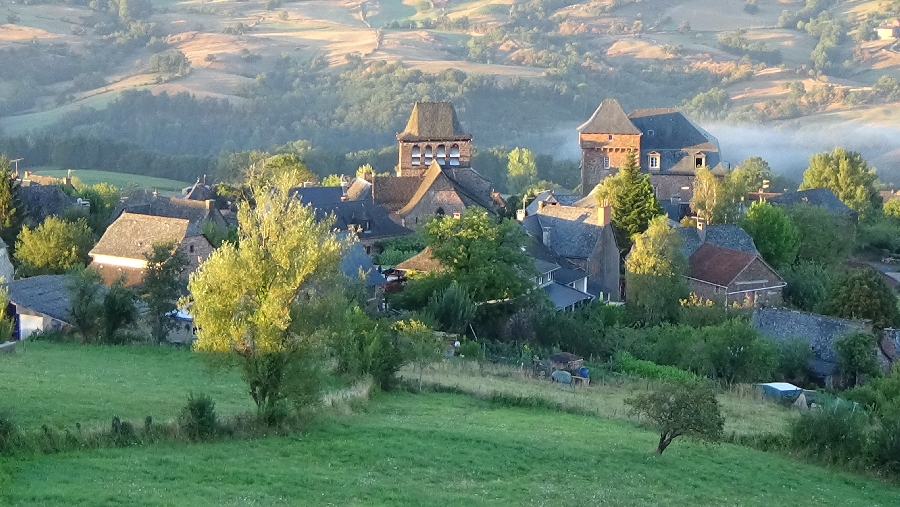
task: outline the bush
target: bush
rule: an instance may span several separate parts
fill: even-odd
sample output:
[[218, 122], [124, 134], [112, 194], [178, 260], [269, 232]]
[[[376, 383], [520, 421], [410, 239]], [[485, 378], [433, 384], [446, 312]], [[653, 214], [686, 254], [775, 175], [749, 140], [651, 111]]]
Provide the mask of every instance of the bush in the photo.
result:
[[869, 425], [866, 413], [854, 404], [844, 402], [819, 410], [813, 410], [792, 421], [789, 432], [790, 436], [790, 444], [794, 449], [819, 458], [830, 463], [847, 463], [864, 458], [867, 445], [866, 431]]
[[433, 294], [428, 303], [426, 311], [437, 320], [442, 331], [457, 334], [465, 333], [467, 327], [475, 317], [476, 306], [465, 287], [453, 281], [445, 290]]
[[482, 349], [480, 345], [476, 342], [471, 340], [465, 340], [458, 349], [458, 353], [460, 357], [471, 360], [479, 360], [482, 356]]
[[215, 403], [209, 396], [204, 394], [196, 395], [191, 393], [186, 404], [182, 410], [178, 422], [181, 429], [191, 440], [195, 441], [204, 440], [214, 436], [218, 433], [220, 426], [217, 415], [215, 411]]
[[893, 419], [891, 420], [883, 420], [881, 425], [874, 434], [872, 440], [872, 456], [873, 464], [881, 470], [895, 475], [900, 473], [900, 419]]
[[19, 446], [21, 437], [18, 428], [11, 418], [6, 413], [0, 413], [0, 455], [13, 453]]
[[637, 359], [627, 352], [621, 352], [616, 356], [615, 363], [615, 367], [617, 371], [642, 378], [683, 382], [695, 382], [701, 379], [693, 373], [671, 366], [664, 366], [648, 361]]
[[[132, 445], [138, 442], [137, 435], [132, 424], [127, 421], [122, 421], [117, 416], [112, 419], [110, 434], [111, 441], [116, 445], [122, 447]], [[48, 437], [52, 436], [45, 426], [45, 433]]]
[[404, 361], [404, 355], [399, 343], [399, 339], [391, 333], [379, 332], [374, 334], [366, 349], [366, 373], [370, 374], [382, 390], [389, 391], [394, 389], [398, 384], [398, 380], [396, 374], [403, 365]]

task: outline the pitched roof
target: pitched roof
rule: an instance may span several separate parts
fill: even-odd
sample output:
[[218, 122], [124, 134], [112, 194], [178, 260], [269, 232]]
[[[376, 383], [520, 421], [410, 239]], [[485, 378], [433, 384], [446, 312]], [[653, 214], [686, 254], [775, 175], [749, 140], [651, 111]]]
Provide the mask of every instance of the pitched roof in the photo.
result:
[[366, 285], [370, 287], [380, 285], [387, 283], [386, 279], [375, 267], [371, 259], [366, 253], [362, 246], [358, 241], [354, 241], [340, 262], [339, 268], [343, 274], [352, 279], [363, 278]]
[[[396, 212], [402, 216], [411, 212], [427, 194], [430, 189], [440, 180], [444, 180], [455, 189], [466, 206], [477, 205], [493, 213], [496, 205], [490, 194], [484, 195], [481, 190], [469, 187], [477, 179], [474, 177], [464, 176], [464, 171], [473, 171], [469, 169], [455, 169], [451, 170], [442, 168], [437, 162], [433, 162], [423, 176], [415, 193], [405, 205]], [[467, 185], [457, 179], [463, 177], [470, 179], [470, 185]], [[453, 173], [457, 178], [451, 177]]]
[[411, 258], [398, 264], [395, 268], [399, 270], [411, 270], [425, 273], [442, 271], [444, 268], [440, 262], [440, 261], [433, 257], [432, 251], [430, 247], [426, 247], [426, 248]]
[[853, 332], [871, 332], [871, 324], [863, 321], [855, 321], [785, 309], [765, 307], [755, 310], [751, 319], [751, 325], [763, 335], [780, 342], [784, 342], [794, 338], [799, 338], [808, 342], [812, 349], [816, 361], [834, 364], [838, 364], [838, 357], [833, 347], [833, 341]]
[[548, 247], [563, 257], [585, 259], [593, 252], [603, 232], [603, 227], [598, 225], [598, 210], [557, 205], [545, 206], [534, 215], [526, 217], [522, 224], [533, 237], [543, 239], [543, 228], [550, 228], [550, 235]]
[[789, 206], [797, 204], [805, 204], [821, 206], [831, 213], [836, 215], [855, 216], [856, 212], [844, 203], [828, 188], [817, 188], [784, 193], [768, 199], [768, 203], [784, 206]]
[[422, 183], [422, 178], [418, 177], [398, 177], [394, 176], [384, 177], [377, 176], [373, 178], [373, 194], [375, 202], [385, 206], [389, 211], [394, 212], [406, 206], [416, 193]]
[[[562, 193], [558, 193], [553, 190], [545, 190], [536, 195], [532, 201], [526, 208], [526, 215], [532, 215], [536, 213], [540, 202], [544, 202], [546, 204], [560, 204], [566, 206], [573, 206], [580, 201], [580, 197], [572, 194]], [[596, 201], [593, 207], [596, 207]], [[592, 206], [583, 206], [587, 208]]]
[[216, 198], [216, 194], [215, 190], [198, 179], [194, 185], [183, 189], [184, 199], [200, 201], [204, 201], [214, 199]]
[[353, 180], [347, 191], [347, 195], [349, 200], [373, 199], [372, 184], [363, 178], [358, 177]]
[[458, 119], [455, 109], [451, 102], [415, 102], [408, 122], [403, 132], [397, 134], [398, 140], [412, 141], [421, 140], [436, 140], [449, 139], [466, 140], [471, 139], [471, 135], [465, 134]]
[[593, 300], [593, 296], [562, 284], [555, 281], [542, 286], [542, 290], [546, 293], [557, 310], [562, 310], [582, 301], [588, 301]]
[[292, 188], [289, 192], [291, 196], [298, 197], [303, 204], [311, 205], [316, 208], [341, 202], [344, 195], [342, 187], [298, 187]]
[[667, 109], [638, 109], [627, 115], [630, 120], [644, 135], [641, 140], [641, 150], [692, 150], [715, 151], [719, 150], [718, 142], [714, 137], [697, 125], [676, 109], [665, 108]]
[[211, 222], [219, 226], [226, 226], [231, 225], [220, 210], [216, 207], [214, 201], [210, 200], [203, 201], [171, 197], [153, 196], [144, 202], [132, 202], [131, 199], [125, 202], [124, 211], [132, 213], [168, 218], [175, 218], [187, 220], [199, 229], [205, 222]]
[[[752, 238], [739, 226], [732, 224], [723, 224], [719, 225], [706, 225], [705, 243], [753, 254], [759, 253]], [[686, 258], [690, 258], [703, 242], [701, 240], [696, 227], [678, 227], [677, 230], [682, 237], [684, 244], [683, 251]]]
[[4, 285], [8, 288], [10, 302], [22, 307], [67, 323], [69, 319], [69, 311], [71, 307], [70, 294], [68, 287], [69, 279], [68, 275], [42, 275], [13, 281]]
[[756, 259], [756, 255], [736, 250], [725, 248], [708, 243], [704, 243], [689, 257], [689, 277], [723, 287], [727, 287], [746, 267]]
[[603, 100], [588, 121], [578, 127], [578, 132], [582, 134], [641, 134], [641, 132], [629, 119], [616, 99], [608, 98]]
[[19, 187], [19, 195], [25, 207], [25, 215], [32, 220], [39, 223], [50, 216], [59, 216], [75, 204], [75, 200], [67, 195], [59, 185], [32, 185]]
[[394, 237], [411, 234], [411, 230], [398, 224], [391, 219], [386, 208], [368, 200], [360, 200], [358, 201], [342, 201], [315, 206], [317, 218], [322, 219], [331, 214], [335, 215], [335, 227], [340, 230], [358, 229], [358, 236], [372, 239]]
[[165, 241], [174, 241], [179, 244], [186, 236], [200, 234], [198, 230], [186, 219], [161, 217], [128, 212], [124, 212], [109, 227], [95, 247], [88, 254], [92, 256], [101, 255], [133, 259], [145, 260], [144, 254], [151, 252], [153, 244]]

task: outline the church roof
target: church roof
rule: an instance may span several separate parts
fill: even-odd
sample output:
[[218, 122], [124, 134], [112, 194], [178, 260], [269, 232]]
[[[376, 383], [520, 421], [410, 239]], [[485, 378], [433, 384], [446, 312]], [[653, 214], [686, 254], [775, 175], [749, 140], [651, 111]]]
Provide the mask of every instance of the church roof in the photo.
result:
[[578, 132], [582, 134], [629, 134], [640, 135], [641, 131], [631, 122], [616, 99], [605, 99], [600, 105], [587, 122], [578, 127]]
[[405, 141], [432, 140], [469, 140], [472, 136], [463, 132], [454, 107], [451, 102], [415, 102], [406, 127], [402, 133], [397, 134], [398, 140]]

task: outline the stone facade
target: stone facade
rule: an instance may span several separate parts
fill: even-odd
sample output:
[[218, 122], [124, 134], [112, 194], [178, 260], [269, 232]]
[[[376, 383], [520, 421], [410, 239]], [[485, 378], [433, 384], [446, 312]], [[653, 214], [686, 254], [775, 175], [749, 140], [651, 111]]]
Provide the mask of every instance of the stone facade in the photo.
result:
[[693, 196], [693, 191], [694, 175], [666, 174], [655, 174], [651, 173], [649, 178], [650, 182], [654, 189], [656, 196], [659, 201], [671, 201], [673, 197], [678, 197], [679, 202], [690, 202]]
[[421, 199], [408, 209], [404, 209], [402, 214], [403, 226], [415, 229], [422, 225], [431, 217], [437, 215], [452, 215], [463, 212], [467, 206], [450, 181], [445, 178], [438, 178], [424, 193]]
[[399, 159], [396, 174], [401, 177], [423, 177], [428, 168], [431, 160], [435, 160], [444, 167], [463, 167], [467, 168], [471, 166], [471, 139], [424, 139], [413, 141], [401, 140], [399, 144]]
[[703, 299], [708, 299], [718, 304], [731, 305], [735, 303], [745, 307], [764, 306], [781, 306], [783, 286], [773, 286], [773, 282], [779, 282], [775, 285], [783, 285], [779, 276], [774, 271], [758, 258], [757, 258], [726, 287], [722, 287], [702, 280], [691, 279], [692, 291]]
[[641, 134], [607, 134], [579, 133], [579, 141], [582, 151], [582, 192], [584, 196], [603, 179], [616, 173], [617, 169], [625, 163], [628, 153], [638, 153], [640, 149]]
[[184, 277], [197, 270], [202, 263], [212, 254], [214, 248], [204, 235], [194, 235], [185, 237], [181, 242], [179, 248], [186, 256], [189, 263], [184, 272]]

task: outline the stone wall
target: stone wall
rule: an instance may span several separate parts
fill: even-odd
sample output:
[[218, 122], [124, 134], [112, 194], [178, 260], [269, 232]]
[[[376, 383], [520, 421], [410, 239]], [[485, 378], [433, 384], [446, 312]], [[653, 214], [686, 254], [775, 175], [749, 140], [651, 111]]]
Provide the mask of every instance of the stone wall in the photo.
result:
[[[602, 134], [579, 134], [579, 140], [582, 151], [582, 194], [586, 195], [604, 178], [614, 174], [617, 168], [625, 164], [628, 152], [640, 153], [640, 142], [641, 136], [637, 134], [620, 134], [616, 135]], [[609, 169], [604, 167], [604, 158], [609, 158]]]
[[[431, 147], [433, 156], [436, 156], [438, 145], [444, 145], [448, 162], [451, 149], [454, 145], [459, 147], [459, 167], [471, 167], [471, 140], [437, 140], [435, 141], [401, 141], [399, 144], [399, 157], [397, 169], [397, 176], [414, 176], [421, 177], [428, 168], [425, 164], [425, 160], [424, 156], [426, 147]], [[417, 166], [412, 166], [412, 155], [414, 146], [418, 146], [420, 150], [421, 164]]]

